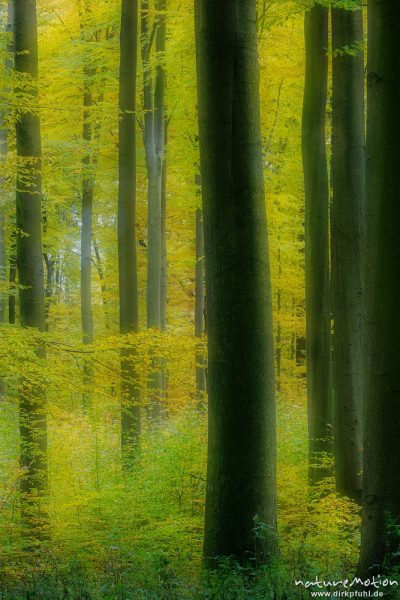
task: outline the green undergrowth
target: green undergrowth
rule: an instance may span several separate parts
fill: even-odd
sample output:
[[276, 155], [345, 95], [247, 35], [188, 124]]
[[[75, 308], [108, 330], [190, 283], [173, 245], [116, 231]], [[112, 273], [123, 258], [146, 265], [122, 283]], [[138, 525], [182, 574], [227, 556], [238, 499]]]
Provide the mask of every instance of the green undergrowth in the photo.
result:
[[[206, 573], [202, 566], [202, 542], [205, 496], [207, 419], [203, 412], [188, 409], [177, 416], [172, 415], [162, 428], [144, 427], [140, 452], [128, 475], [123, 476], [120, 467], [116, 417], [111, 414], [97, 419], [71, 415], [51, 431], [50, 442], [52, 450], [50, 504], [50, 539], [37, 554], [28, 554], [23, 550], [18, 516], [18, 499], [14, 479], [4, 465], [1, 471], [0, 554], [0, 599], [86, 600], [109, 599], [226, 599], [281, 599], [302, 598], [300, 589], [294, 586], [295, 578], [350, 576], [355, 571], [359, 544], [359, 509], [348, 500], [336, 496], [329, 478], [310, 496], [306, 483], [306, 425], [304, 404], [293, 397], [278, 402], [278, 504], [280, 557], [277, 564], [267, 569], [243, 569], [229, 561], [222, 562], [216, 571]], [[8, 438], [9, 467], [16, 460], [12, 450], [13, 440]], [[10, 408], [9, 421], [15, 419]]]

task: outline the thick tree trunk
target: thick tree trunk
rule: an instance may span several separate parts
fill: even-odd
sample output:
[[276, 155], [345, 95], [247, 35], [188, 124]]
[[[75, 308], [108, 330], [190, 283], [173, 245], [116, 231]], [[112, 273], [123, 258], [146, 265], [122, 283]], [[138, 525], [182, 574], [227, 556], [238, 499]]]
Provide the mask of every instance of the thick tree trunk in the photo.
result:
[[361, 220], [364, 204], [365, 182], [364, 85], [364, 61], [362, 48], [358, 48], [356, 55], [345, 52], [345, 47], [354, 48], [363, 42], [362, 6], [358, 11], [332, 8], [333, 92], [332, 113], [332, 177], [333, 199], [331, 218], [332, 271], [334, 332], [333, 341], [333, 356], [335, 456], [336, 485], [337, 491], [361, 502], [362, 448], [362, 393], [363, 381], [361, 331], [362, 296], [361, 267]]
[[[28, 91], [32, 105], [32, 112], [25, 112], [20, 115], [16, 125], [17, 154], [18, 158], [16, 196], [17, 234], [17, 260], [20, 288], [19, 294], [21, 325], [25, 327], [32, 327], [45, 331], [45, 312], [41, 222], [41, 145], [40, 124], [37, 103], [37, 88], [33, 86]], [[22, 382], [20, 398], [20, 463], [25, 472], [21, 481], [22, 507], [23, 520], [30, 530], [35, 529], [35, 536], [41, 536], [46, 520], [46, 516], [43, 501], [47, 488], [47, 433], [45, 391], [41, 385]], [[29, 76], [36, 85], [38, 73], [36, 2], [32, 0], [15, 0], [15, 68], [18, 73]], [[44, 357], [45, 351], [42, 345], [38, 350], [38, 355]]]
[[[119, 105], [120, 112], [119, 131], [119, 185], [118, 208], [118, 240], [120, 319], [120, 330], [122, 334], [138, 332], [138, 297], [136, 243], [136, 131], [135, 127], [136, 109], [137, 38], [138, 16], [138, 0], [122, 0], [120, 46], [120, 60]], [[121, 353], [121, 392], [122, 398], [121, 421], [121, 445], [123, 460], [126, 465], [139, 440], [141, 423], [140, 392], [137, 374], [133, 363], [134, 351], [127, 349]]]
[[[195, 280], [195, 337], [201, 339], [205, 333], [204, 317], [205, 305], [205, 279], [204, 256], [204, 234], [202, 209], [199, 206], [196, 210], [196, 257]], [[206, 362], [203, 353], [197, 351], [196, 356], [196, 397], [199, 407], [204, 405], [206, 389]]]
[[400, 322], [399, 299], [400, 263], [400, 216], [399, 205], [400, 183], [399, 155], [400, 133], [400, 4], [395, 1], [368, 0], [368, 96], [365, 231], [365, 288], [366, 314], [364, 324], [366, 348], [364, 438], [363, 515], [361, 553], [361, 567], [365, 574], [390, 572], [394, 562], [398, 567], [398, 525], [400, 517], [400, 440], [399, 432], [400, 412]]
[[209, 357], [209, 436], [204, 549], [205, 560], [211, 565], [217, 557], [232, 556], [243, 563], [254, 557], [258, 563], [270, 560], [276, 550], [275, 401], [273, 335], [269, 262], [262, 162], [255, 0], [196, 0], [196, 15], [199, 123], [205, 247]]
[[316, 5], [305, 13], [305, 40], [306, 56], [305, 83], [302, 126], [302, 147], [305, 194], [305, 251], [306, 305], [306, 354], [307, 376], [309, 447], [309, 482], [313, 484], [328, 474], [327, 469], [322, 467], [321, 460], [332, 448], [331, 334], [329, 259], [329, 195], [325, 135], [327, 87], [328, 8]]

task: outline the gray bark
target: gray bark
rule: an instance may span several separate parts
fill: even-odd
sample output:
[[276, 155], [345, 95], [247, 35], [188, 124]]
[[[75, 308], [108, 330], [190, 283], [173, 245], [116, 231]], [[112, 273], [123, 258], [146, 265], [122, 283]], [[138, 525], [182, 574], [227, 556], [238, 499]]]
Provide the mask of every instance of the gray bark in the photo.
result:
[[[155, 34], [150, 30], [149, 21], [149, 0], [142, 0], [141, 7], [142, 59], [143, 67], [144, 127], [144, 141], [148, 181], [148, 250], [147, 273], [147, 327], [161, 329], [162, 322], [161, 307], [162, 253], [162, 185], [165, 139], [165, 108], [164, 104], [165, 90], [165, 71], [164, 64], [166, 25], [166, 0], [156, 0], [157, 17], [154, 24]], [[148, 381], [148, 391], [149, 413], [152, 418], [156, 419], [161, 416], [162, 408], [163, 383], [162, 362], [158, 357], [154, 357], [154, 372], [150, 374]], [[155, 51], [158, 58], [154, 80], [150, 62], [150, 51], [155, 36]]]

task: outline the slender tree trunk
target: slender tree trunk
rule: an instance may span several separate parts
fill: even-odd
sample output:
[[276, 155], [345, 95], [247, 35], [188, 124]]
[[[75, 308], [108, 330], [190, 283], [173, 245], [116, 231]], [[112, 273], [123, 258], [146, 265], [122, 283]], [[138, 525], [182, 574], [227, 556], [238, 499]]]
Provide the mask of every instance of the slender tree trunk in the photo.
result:
[[281, 252], [279, 247], [278, 250], [278, 265], [279, 287], [277, 291], [277, 324], [276, 347], [276, 388], [279, 393], [281, 390], [281, 384], [282, 354], [281, 341], [282, 336], [281, 325], [281, 306], [282, 302], [281, 279], [282, 272], [281, 257]]
[[393, 1], [368, 0], [368, 94], [365, 229], [365, 315], [364, 325], [366, 349], [364, 435], [363, 509], [361, 553], [361, 567], [365, 574], [393, 572], [391, 567], [399, 565], [399, 548], [398, 525], [400, 517], [400, 438], [398, 428], [400, 420], [400, 323], [399, 300], [400, 262], [400, 221], [399, 200], [400, 180], [399, 157], [400, 131], [400, 3]]
[[[138, 16], [138, 0], [122, 0], [120, 46], [120, 59], [119, 102], [120, 115], [119, 128], [119, 185], [118, 208], [118, 246], [119, 268], [120, 330], [122, 334], [138, 332], [138, 298], [136, 240], [136, 131], [135, 127], [136, 109], [137, 38]], [[122, 398], [121, 421], [121, 447], [124, 464], [128, 463], [133, 451], [139, 440], [141, 422], [140, 395], [138, 376], [133, 362], [134, 353], [130, 348], [121, 352], [121, 392]]]
[[361, 217], [364, 204], [365, 182], [364, 84], [364, 57], [360, 47], [356, 54], [342, 53], [345, 47], [355, 48], [357, 44], [363, 44], [363, 30], [361, 5], [359, 10], [348, 10], [332, 7], [333, 91], [332, 116], [332, 177], [333, 197], [331, 226], [333, 306], [334, 329], [333, 344], [334, 367], [333, 372], [334, 383], [335, 465], [337, 491], [361, 502], [362, 444], [362, 393], [363, 381], [361, 331], [362, 295], [361, 268]]
[[[163, 62], [165, 57], [166, 15], [166, 0], [156, 0], [156, 7], [157, 13], [155, 25], [155, 50], [158, 61], [155, 71], [154, 87], [150, 63], [150, 55], [153, 36], [149, 26], [149, 0], [142, 0], [141, 7], [141, 20], [144, 104], [145, 115], [144, 120], [144, 140], [148, 180], [148, 250], [147, 273], [147, 327], [161, 329], [162, 324], [161, 305], [162, 257], [162, 193], [165, 135], [165, 109], [164, 105], [165, 87], [165, 67]], [[149, 414], [156, 419], [160, 417], [162, 410], [161, 401], [163, 386], [162, 361], [156, 356], [154, 360], [155, 365], [154, 372], [150, 374], [148, 382], [149, 404]]]
[[93, 239], [93, 248], [95, 255], [95, 264], [98, 275], [99, 276], [102, 299], [104, 315], [104, 324], [107, 331], [110, 327], [109, 318], [109, 310], [107, 294], [107, 285], [105, 281], [105, 276], [102, 261], [99, 245], [95, 239]]
[[14, 232], [12, 233], [11, 244], [9, 262], [9, 296], [8, 301], [9, 319], [9, 324], [16, 324], [16, 296], [17, 292], [16, 281], [17, 272], [16, 241], [16, 233]]
[[329, 269], [329, 195], [325, 135], [327, 87], [328, 9], [317, 4], [305, 13], [305, 40], [306, 56], [305, 83], [302, 126], [302, 147], [305, 194], [305, 257], [306, 299], [306, 351], [309, 443], [309, 483], [315, 483], [330, 472], [321, 466], [321, 460], [326, 453], [330, 454], [332, 447], [331, 337], [330, 292]]
[[51, 257], [51, 255], [45, 252], [43, 256], [45, 262], [46, 268], [46, 273], [45, 296], [45, 309], [46, 331], [49, 331], [49, 326], [50, 308], [54, 293], [54, 262]]
[[92, 214], [94, 183], [92, 175], [90, 172], [91, 162], [91, 153], [90, 146], [92, 139], [92, 128], [90, 122], [90, 109], [93, 105], [93, 100], [90, 85], [88, 70], [89, 69], [85, 68], [84, 81], [84, 108], [83, 139], [86, 146], [85, 150], [85, 154], [82, 161], [83, 169], [82, 192], [82, 216], [81, 239], [81, 307], [82, 329], [83, 339], [84, 343], [93, 343], [93, 322], [92, 305], [91, 282], [91, 269], [92, 261], [91, 257], [92, 235]]
[[[83, 55], [83, 115], [82, 136], [84, 147], [82, 162], [82, 188], [81, 197], [82, 201], [81, 244], [81, 269], [80, 273], [82, 338], [84, 344], [93, 344], [94, 336], [92, 304], [92, 231], [94, 185], [93, 160], [93, 131], [91, 110], [93, 106], [92, 81], [93, 73], [92, 60], [90, 48], [84, 48]], [[82, 397], [83, 407], [87, 408], [90, 402], [90, 388], [92, 384], [93, 375], [92, 364], [88, 359], [83, 361], [83, 393]], [[91, 8], [88, 1], [84, 0], [83, 12], [81, 16], [81, 37], [85, 46], [91, 42], [86, 39], [87, 30]]]
[[[167, 201], [167, 161], [164, 154], [162, 177], [161, 202], [161, 266], [160, 299], [160, 309], [161, 331], [166, 332], [167, 328], [167, 296], [168, 286], [167, 265], [167, 250], [166, 227]], [[165, 358], [162, 358], [161, 363], [161, 375], [162, 379], [161, 396], [161, 402], [165, 405], [167, 398], [167, 388], [168, 384], [167, 375], [167, 363]], [[165, 142], [166, 140], [166, 132], [165, 134]]]
[[160, 308], [161, 330], [166, 332], [167, 326], [167, 254], [166, 231], [166, 221], [167, 199], [167, 163], [165, 158], [163, 163], [162, 180], [161, 209], [161, 276], [160, 299]]
[[[16, 125], [17, 165], [16, 207], [17, 221], [17, 260], [20, 288], [19, 294], [21, 323], [23, 327], [34, 327], [41, 331], [45, 331], [45, 312], [41, 222], [42, 217], [41, 210], [41, 144], [40, 123], [37, 102], [38, 55], [37, 44], [36, 0], [15, 0], [15, 70], [23, 76], [29, 76], [34, 83], [24, 92], [30, 96], [31, 112], [24, 112], [20, 115]], [[25, 472], [20, 485], [22, 497], [22, 516], [31, 533], [33, 528], [37, 537], [43, 534], [43, 528], [46, 522], [46, 513], [43, 503], [47, 489], [47, 432], [45, 391], [42, 385], [23, 381], [21, 386], [20, 401], [20, 463]], [[44, 359], [45, 353], [44, 346], [39, 346], [38, 355]]]
[[[0, 284], [2, 288], [4, 288], [7, 280], [6, 265], [6, 256], [5, 233], [5, 219], [3, 211], [0, 211]], [[6, 295], [5, 291], [0, 291], [0, 323], [4, 323], [6, 316]], [[2, 186], [2, 187], [4, 191], [4, 186]]]
[[[201, 339], [205, 333], [204, 315], [205, 307], [205, 279], [204, 256], [204, 234], [202, 209], [199, 206], [196, 210], [196, 258], [195, 281], [195, 337]], [[204, 355], [201, 351], [196, 353], [196, 395], [197, 401], [200, 406], [204, 405], [206, 389], [206, 363]]]
[[[6, 219], [3, 207], [0, 211], [0, 283], [4, 289], [0, 294], [0, 322], [4, 323], [6, 319], [6, 313], [7, 301], [9, 297], [5, 291], [7, 279], [6, 235]], [[14, 12], [13, 2], [9, 0], [8, 5], [6, 31], [10, 37], [7, 44], [6, 51], [5, 67], [6, 75], [10, 76], [13, 61], [11, 57], [14, 49], [13, 34]], [[6, 104], [0, 112], [0, 157], [1, 162], [5, 162], [8, 154], [8, 126], [7, 119], [9, 112], [9, 108]], [[4, 177], [0, 182], [4, 204], [7, 193], [6, 190], [6, 178]]]
[[195, 4], [197, 52], [199, 125], [205, 246], [209, 363], [208, 371], [209, 411], [209, 439], [205, 523], [204, 556], [209, 565], [215, 564], [215, 558], [231, 556], [242, 562], [255, 558], [257, 563], [269, 561], [276, 550], [275, 420], [274, 354], [268, 244], [263, 183], [255, 0], [197, 0]]
[[296, 328], [295, 330], [296, 322], [296, 303], [294, 295], [292, 298], [292, 331], [291, 336], [290, 355], [290, 359], [296, 363]]

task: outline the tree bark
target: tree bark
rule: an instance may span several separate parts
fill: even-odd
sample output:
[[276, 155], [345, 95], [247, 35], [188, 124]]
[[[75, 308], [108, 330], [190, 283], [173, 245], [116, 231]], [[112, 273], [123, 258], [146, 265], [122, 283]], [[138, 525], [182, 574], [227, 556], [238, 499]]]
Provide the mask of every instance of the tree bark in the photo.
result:
[[325, 130], [327, 87], [328, 9], [316, 4], [305, 15], [305, 48], [306, 52], [305, 83], [302, 124], [302, 149], [305, 193], [305, 262], [306, 296], [306, 355], [308, 411], [309, 449], [309, 480], [312, 485], [331, 472], [322, 466], [325, 455], [331, 453], [332, 445], [331, 337], [330, 283], [329, 272], [329, 192], [326, 153]]
[[[21, 324], [24, 327], [33, 327], [41, 331], [45, 331], [45, 311], [41, 221], [41, 202], [42, 198], [41, 183], [41, 143], [40, 124], [37, 101], [38, 97], [37, 85], [38, 69], [36, 6], [35, 0], [14, 0], [15, 16], [15, 70], [24, 77], [28, 76], [32, 83], [25, 86], [24, 93], [28, 95], [33, 106], [30, 112], [24, 112], [20, 115], [16, 125], [17, 167], [16, 207], [17, 227], [17, 263], [20, 287], [19, 296]], [[47, 489], [47, 432], [45, 392], [42, 385], [23, 381], [21, 387], [19, 410], [20, 414], [20, 463], [25, 472], [20, 485], [22, 500], [22, 519], [31, 532], [34, 528], [36, 537], [42, 535], [46, 520], [46, 512], [43, 506], [43, 502]], [[38, 347], [38, 355], [44, 359], [45, 353], [44, 345]]]
[[204, 556], [209, 565], [215, 564], [216, 558], [231, 556], [243, 563], [252, 558], [259, 562], [268, 562], [276, 552], [275, 401], [273, 335], [269, 261], [262, 162], [256, 20], [256, 0], [197, 0], [195, 4], [196, 22], [199, 123], [206, 271], [208, 344], [209, 434], [204, 546]]
[[[86, 29], [90, 20], [91, 8], [88, 0], [84, 0], [80, 26], [81, 30], [81, 39], [84, 43], [83, 56], [83, 113], [82, 138], [84, 147], [82, 161], [82, 179], [81, 202], [82, 215], [81, 230], [81, 267], [80, 272], [82, 337], [84, 345], [93, 343], [94, 337], [92, 302], [92, 224], [93, 214], [94, 178], [93, 141], [92, 110], [93, 104], [92, 81], [94, 73], [90, 48], [85, 48], [92, 41], [86, 39]], [[82, 398], [83, 408], [87, 409], [90, 403], [90, 392], [93, 376], [93, 370], [90, 360], [83, 360], [83, 391]]]
[[[154, 86], [151, 66], [149, 61], [153, 37], [153, 33], [149, 26], [149, 0], [142, 0], [141, 9], [142, 55], [143, 71], [144, 123], [144, 141], [148, 179], [148, 250], [147, 273], [147, 328], [155, 328], [160, 330], [162, 325], [161, 312], [162, 246], [162, 186], [165, 139], [165, 109], [164, 105], [165, 89], [165, 69], [164, 64], [166, 28], [166, 0], [156, 0], [157, 17], [154, 24], [155, 32], [155, 50], [158, 60], [155, 72]], [[163, 386], [162, 362], [158, 357], [154, 357], [154, 372], [148, 377], [149, 413], [152, 419], [158, 419], [163, 411], [161, 402]]]
[[282, 298], [281, 281], [282, 271], [281, 256], [281, 252], [279, 247], [278, 249], [278, 273], [279, 281], [278, 279], [277, 302], [277, 323], [276, 346], [276, 388], [279, 393], [281, 390], [281, 381], [282, 359], [282, 349], [281, 345], [282, 341], [281, 313]]
[[[205, 305], [205, 279], [204, 256], [204, 240], [203, 217], [202, 210], [199, 206], [196, 210], [196, 257], [195, 280], [195, 337], [201, 339], [205, 333], [204, 317]], [[196, 397], [199, 407], [204, 405], [206, 389], [206, 363], [205, 358], [202, 352], [196, 352]], [[200, 188], [200, 180], [199, 182], [199, 190]]]
[[99, 278], [102, 297], [102, 301], [104, 314], [104, 324], [106, 329], [109, 330], [110, 326], [109, 317], [109, 304], [107, 296], [107, 285], [105, 279], [105, 275], [103, 267], [101, 255], [99, 246], [97, 241], [93, 238], [92, 242], [95, 255], [95, 264], [96, 268]]
[[358, 48], [355, 55], [345, 51], [345, 47], [354, 48], [363, 42], [363, 27], [361, 4], [359, 10], [348, 10], [332, 7], [333, 92], [332, 113], [332, 178], [333, 198], [331, 218], [332, 275], [334, 334], [333, 339], [333, 350], [334, 366], [333, 371], [336, 489], [340, 493], [361, 502], [362, 472], [362, 391], [363, 383], [361, 327], [362, 323], [361, 238], [361, 219], [364, 205], [365, 181], [364, 85], [364, 60], [362, 48]]
[[398, 428], [400, 420], [400, 318], [398, 297], [400, 276], [400, 220], [399, 201], [400, 179], [399, 158], [400, 128], [400, 4], [394, 1], [368, 0], [368, 92], [365, 233], [365, 268], [364, 272], [365, 290], [365, 308], [364, 329], [366, 346], [364, 436], [363, 507], [361, 554], [361, 568], [366, 574], [392, 572], [392, 568], [399, 565], [398, 546], [398, 525], [400, 517], [400, 438]]
[[8, 316], [9, 324], [16, 324], [16, 302], [17, 288], [16, 283], [17, 269], [16, 244], [16, 234], [14, 231], [12, 235], [9, 262], [9, 290], [8, 307], [9, 311]]
[[[118, 207], [118, 242], [119, 276], [120, 328], [122, 334], [139, 332], [138, 314], [138, 294], [136, 244], [136, 131], [135, 127], [136, 111], [137, 38], [138, 16], [138, 0], [122, 0], [120, 46], [119, 108], [120, 112], [119, 131], [119, 184]], [[134, 353], [130, 348], [121, 352], [121, 392], [122, 398], [121, 421], [121, 448], [124, 465], [128, 463], [139, 440], [141, 423], [140, 392], [137, 373], [133, 364]]]
[[[6, 313], [7, 301], [10, 296], [5, 290], [7, 280], [6, 225], [6, 217], [3, 207], [0, 211], [0, 281], [4, 289], [0, 294], [0, 322], [4, 323], [6, 319]], [[14, 10], [13, 1], [8, 2], [6, 31], [9, 37], [6, 49], [5, 68], [6, 76], [10, 76], [13, 62], [11, 56], [13, 55], [14, 47], [13, 36]], [[7, 119], [9, 112], [9, 107], [6, 103], [4, 107], [0, 112], [0, 154], [2, 163], [6, 161], [8, 152], [8, 126]], [[3, 202], [5, 202], [6, 194], [6, 179], [4, 176], [0, 183], [3, 195]]]
[[[167, 161], [164, 153], [162, 172], [161, 205], [161, 256], [160, 309], [161, 331], [167, 332], [167, 306], [168, 284], [167, 261], [167, 246], [166, 227], [167, 205]], [[167, 398], [168, 377], [167, 376], [167, 362], [165, 358], [161, 358], [161, 402], [165, 405]], [[167, 138], [165, 124], [165, 144]]]
[[[91, 109], [93, 105], [93, 97], [91, 87], [91, 81], [93, 73], [88, 53], [84, 52], [83, 83], [83, 122], [82, 137], [84, 144], [84, 155], [82, 159], [82, 214], [81, 237], [81, 310], [83, 342], [88, 344], [93, 342], [93, 322], [92, 305], [91, 282], [91, 268], [92, 262], [91, 258], [92, 236], [92, 213], [94, 186], [93, 174], [91, 169], [92, 163], [92, 150], [91, 146], [93, 134], [91, 120]], [[81, 23], [82, 35], [84, 38], [84, 33], [85, 23]]]

